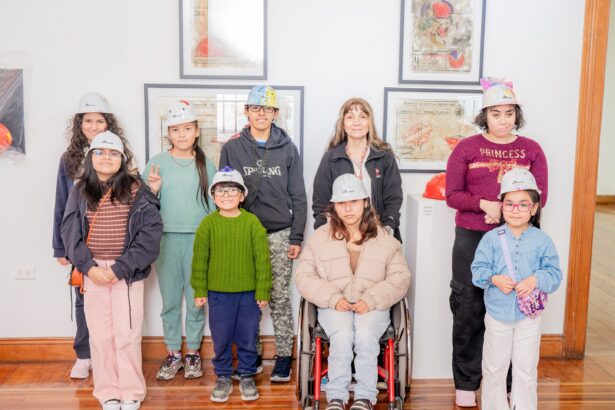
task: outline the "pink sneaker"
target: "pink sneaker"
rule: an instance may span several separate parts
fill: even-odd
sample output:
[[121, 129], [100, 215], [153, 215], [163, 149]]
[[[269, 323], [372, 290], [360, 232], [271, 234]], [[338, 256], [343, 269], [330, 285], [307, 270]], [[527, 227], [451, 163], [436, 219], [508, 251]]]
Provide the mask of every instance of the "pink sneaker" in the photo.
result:
[[74, 365], [71, 370], [70, 375], [71, 378], [80, 379], [85, 379], [89, 377], [89, 372], [91, 368], [91, 359], [77, 359]]
[[457, 406], [462, 407], [477, 407], [476, 400], [476, 396], [474, 391], [456, 390], [456, 397], [455, 402]]

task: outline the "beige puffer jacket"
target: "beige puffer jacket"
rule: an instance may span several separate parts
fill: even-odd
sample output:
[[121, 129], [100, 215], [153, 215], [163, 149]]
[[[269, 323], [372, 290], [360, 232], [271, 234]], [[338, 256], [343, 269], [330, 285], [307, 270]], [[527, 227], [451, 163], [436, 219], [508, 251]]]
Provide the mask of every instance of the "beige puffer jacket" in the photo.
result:
[[345, 241], [331, 239], [330, 224], [322, 226], [311, 236], [302, 252], [295, 276], [295, 283], [300, 294], [307, 300], [322, 308], [334, 308], [339, 300], [344, 296], [351, 304], [363, 299], [371, 310], [387, 310], [405, 296], [410, 284], [410, 272], [405, 259], [401, 252], [401, 243], [379, 227], [377, 237], [367, 240], [360, 255], [356, 271], [353, 275], [350, 265], [350, 260]]

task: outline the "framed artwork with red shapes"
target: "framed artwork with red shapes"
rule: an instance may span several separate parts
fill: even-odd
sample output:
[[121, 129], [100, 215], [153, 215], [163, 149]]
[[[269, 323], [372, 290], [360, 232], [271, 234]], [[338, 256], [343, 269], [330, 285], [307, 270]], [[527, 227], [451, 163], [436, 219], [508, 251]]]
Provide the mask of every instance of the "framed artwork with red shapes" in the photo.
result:
[[180, 0], [180, 77], [187, 79], [257, 79], [262, 80], [267, 78], [267, 0]]
[[399, 83], [478, 85], [482, 74], [484, 33], [486, 0], [401, 0]]
[[400, 172], [419, 172], [432, 173], [444, 171], [450, 154], [459, 141], [479, 131], [473, 123], [481, 108], [482, 98], [482, 91], [470, 89], [429, 89], [385, 88], [383, 139], [390, 144], [399, 162]]

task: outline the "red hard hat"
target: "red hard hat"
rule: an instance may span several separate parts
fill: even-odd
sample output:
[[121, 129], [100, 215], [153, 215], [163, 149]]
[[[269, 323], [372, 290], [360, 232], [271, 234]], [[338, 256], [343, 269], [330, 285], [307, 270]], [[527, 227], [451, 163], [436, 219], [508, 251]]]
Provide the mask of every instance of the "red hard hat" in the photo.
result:
[[444, 200], [445, 198], [446, 174], [443, 172], [435, 175], [426, 183], [424, 194], [423, 192], [423, 197], [433, 199], [440, 200]]

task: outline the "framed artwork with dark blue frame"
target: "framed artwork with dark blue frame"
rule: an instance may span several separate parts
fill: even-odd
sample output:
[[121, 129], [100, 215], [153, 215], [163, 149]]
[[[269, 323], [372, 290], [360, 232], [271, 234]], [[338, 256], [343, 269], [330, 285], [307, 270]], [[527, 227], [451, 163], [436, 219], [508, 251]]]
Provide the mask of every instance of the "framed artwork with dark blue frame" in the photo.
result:
[[[144, 84], [145, 108], [146, 160], [161, 152], [170, 148], [167, 130], [164, 125], [168, 108], [173, 101], [184, 100], [191, 104], [197, 115], [200, 134], [200, 144], [206, 155], [217, 167], [222, 146], [227, 140], [240, 132], [248, 124], [244, 112], [244, 108], [249, 92], [253, 85], [210, 85], [188, 84]], [[287, 132], [299, 150], [301, 156], [303, 152], [303, 120], [304, 86], [271, 86], [277, 91], [279, 108], [276, 124]]]
[[401, 0], [399, 83], [418, 84], [442, 84], [477, 85], [482, 75], [486, 0]]
[[267, 79], [267, 0], [180, 0], [180, 78], [191, 79]]

